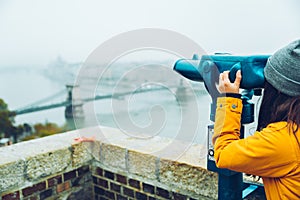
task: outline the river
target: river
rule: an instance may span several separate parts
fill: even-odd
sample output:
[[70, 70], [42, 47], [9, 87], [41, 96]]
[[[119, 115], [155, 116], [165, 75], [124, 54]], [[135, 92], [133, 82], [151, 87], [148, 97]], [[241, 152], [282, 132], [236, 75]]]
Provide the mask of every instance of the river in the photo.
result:
[[[203, 87], [200, 82], [199, 86], [201, 94], [197, 95], [196, 102], [194, 94], [189, 91], [179, 91], [177, 87], [172, 89], [166, 88], [164, 90], [130, 95], [115, 99], [105, 99], [87, 103], [83, 106], [86, 114], [85, 126], [98, 125], [116, 127], [128, 133], [132, 132], [139, 138], [137, 134], [142, 132], [151, 136], [157, 135], [165, 137], [171, 137], [202, 142], [206, 135], [206, 126], [209, 122], [208, 118], [210, 97], [204, 92]], [[66, 78], [64, 82], [56, 75], [50, 76], [48, 68], [9, 67], [9, 68], [2, 67], [0, 70], [0, 96], [8, 105], [10, 110], [15, 110], [35, 103], [65, 89], [65, 84], [68, 82]], [[64, 107], [57, 108], [15, 116], [15, 124], [20, 124], [27, 123], [31, 124], [49, 122], [53, 122], [61, 125], [65, 124]], [[40, 105], [49, 104], [66, 100], [67, 96], [67, 91], [50, 101], [40, 102]], [[96, 124], [89, 121], [90, 109], [91, 105], [96, 116], [97, 120]], [[107, 87], [105, 92], [109, 93], [110, 88]], [[64, 74], [69, 75], [63, 71], [58, 74]]]

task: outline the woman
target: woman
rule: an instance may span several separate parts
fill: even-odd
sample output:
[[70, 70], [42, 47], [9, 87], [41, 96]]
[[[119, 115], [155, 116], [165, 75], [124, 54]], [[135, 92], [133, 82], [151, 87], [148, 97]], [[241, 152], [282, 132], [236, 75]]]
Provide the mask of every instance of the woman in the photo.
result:
[[215, 133], [213, 136], [216, 163], [219, 168], [225, 168], [262, 177], [264, 184], [267, 199], [275, 200], [279, 199], [282, 200], [287, 199], [289, 200], [300, 199], [300, 94], [300, 39], [279, 50], [273, 55], [269, 59], [264, 70], [266, 82], [258, 122], [258, 130], [255, 134], [244, 139], [239, 139], [242, 104], [239, 93], [239, 87], [242, 76], [240, 71], [237, 72], [235, 82], [231, 83], [228, 77], [229, 72], [225, 72], [221, 73], [218, 88], [221, 93], [227, 93], [226, 97], [222, 97], [218, 98], [215, 125]]

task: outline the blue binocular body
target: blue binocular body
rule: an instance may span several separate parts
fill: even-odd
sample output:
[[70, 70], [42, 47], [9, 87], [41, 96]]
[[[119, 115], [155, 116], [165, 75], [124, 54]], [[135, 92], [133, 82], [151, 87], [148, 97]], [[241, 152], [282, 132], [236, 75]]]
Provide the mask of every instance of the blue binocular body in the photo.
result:
[[242, 79], [240, 85], [241, 88], [245, 89], [242, 93], [243, 106], [242, 117], [242, 123], [245, 124], [252, 123], [254, 120], [254, 105], [250, 101], [255, 91], [260, 91], [256, 89], [264, 88], [265, 81], [264, 72], [264, 68], [267, 62], [269, 57], [268, 55], [246, 56], [220, 55], [205, 55], [198, 59], [198, 57], [194, 55], [193, 59], [181, 59], [176, 62], [173, 69], [183, 76], [191, 80], [195, 81], [204, 82], [208, 92], [212, 98], [210, 118], [211, 122], [215, 120], [216, 103], [217, 97], [224, 95], [220, 94], [216, 86], [219, 80], [219, 74], [225, 71], [229, 71], [229, 78], [231, 82], [234, 82], [236, 76], [236, 72], [241, 69]]
[[[241, 70], [242, 76], [241, 84], [241, 88], [248, 89], [263, 88], [265, 80], [264, 75], [264, 68], [266, 64], [269, 57], [268, 55], [242, 56], [226, 55], [203, 55], [199, 60], [196, 55], [194, 59], [181, 59], [176, 62], [173, 69], [183, 76], [191, 80], [196, 81], [205, 82], [206, 85], [208, 80], [208, 82], [213, 82], [217, 81], [220, 73], [226, 71], [230, 71], [229, 76], [231, 81], [234, 81], [237, 70]], [[208, 78], [207, 73], [212, 73]], [[217, 80], [210, 80], [215, 79]]]

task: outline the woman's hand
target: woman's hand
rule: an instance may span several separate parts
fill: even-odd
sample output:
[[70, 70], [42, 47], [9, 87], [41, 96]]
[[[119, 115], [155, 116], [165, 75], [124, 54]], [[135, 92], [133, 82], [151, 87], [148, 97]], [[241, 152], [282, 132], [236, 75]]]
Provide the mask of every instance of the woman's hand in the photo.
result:
[[239, 69], [236, 74], [236, 78], [234, 82], [235, 83], [231, 83], [229, 79], [229, 71], [224, 71], [224, 72], [220, 74], [219, 79], [218, 89], [220, 93], [239, 93], [240, 84], [242, 76], [241, 77], [241, 72]]

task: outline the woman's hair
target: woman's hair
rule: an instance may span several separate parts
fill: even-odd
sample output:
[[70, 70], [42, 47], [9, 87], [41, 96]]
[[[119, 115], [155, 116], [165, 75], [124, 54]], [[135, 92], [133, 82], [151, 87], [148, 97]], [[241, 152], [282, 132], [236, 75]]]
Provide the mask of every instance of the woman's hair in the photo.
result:
[[267, 126], [268, 124], [276, 122], [285, 121], [289, 124], [295, 134], [298, 130], [300, 125], [300, 96], [296, 96], [294, 97], [286, 95], [274, 88], [271, 84], [266, 81], [264, 91], [263, 97], [261, 105], [259, 114], [257, 130], [259, 131]]

